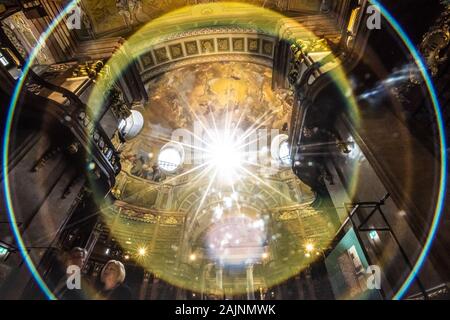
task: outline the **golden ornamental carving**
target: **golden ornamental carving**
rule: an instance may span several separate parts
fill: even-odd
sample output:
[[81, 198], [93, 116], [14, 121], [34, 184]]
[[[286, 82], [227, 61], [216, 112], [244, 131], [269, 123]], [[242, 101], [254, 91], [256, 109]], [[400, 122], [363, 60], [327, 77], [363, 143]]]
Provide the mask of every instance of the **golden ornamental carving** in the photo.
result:
[[324, 38], [322, 39], [313, 39], [309, 40], [303, 39], [297, 39], [291, 47], [291, 49], [297, 59], [300, 59], [302, 56], [302, 54], [306, 55], [310, 53], [321, 52], [331, 51], [326, 39]]
[[448, 55], [445, 53], [450, 43], [450, 4], [438, 20], [435, 26], [426, 34], [424, 36], [420, 46], [420, 51], [424, 57], [425, 61], [433, 76], [435, 76], [438, 74], [440, 65], [447, 61]]
[[285, 211], [281, 213], [278, 218], [279, 221], [283, 221], [297, 219], [298, 217], [297, 211]]
[[113, 188], [111, 191], [112, 195], [117, 199], [121, 199], [121, 190], [118, 188]]
[[171, 225], [175, 225], [179, 224], [177, 219], [175, 218], [176, 217], [171, 216], [167, 217], [162, 220], [162, 224]]

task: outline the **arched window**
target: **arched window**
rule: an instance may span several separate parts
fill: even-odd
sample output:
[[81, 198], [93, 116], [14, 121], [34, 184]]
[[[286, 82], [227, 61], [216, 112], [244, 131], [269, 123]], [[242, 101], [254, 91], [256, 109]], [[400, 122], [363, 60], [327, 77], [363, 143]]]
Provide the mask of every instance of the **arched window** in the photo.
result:
[[290, 151], [288, 141], [286, 140], [281, 143], [279, 147], [279, 158], [280, 162], [284, 165], [289, 165], [291, 164]]
[[272, 142], [271, 147], [272, 158], [283, 166], [290, 166], [291, 164], [290, 149], [288, 141], [289, 137], [285, 134], [280, 134], [274, 138]]
[[158, 159], [158, 164], [161, 169], [167, 172], [172, 173], [178, 170], [181, 166], [184, 160], [184, 149], [180, 144], [171, 142], [165, 145], [161, 150]]
[[121, 121], [119, 125], [119, 130], [123, 138], [127, 141], [128, 141], [138, 136], [138, 135], [142, 130], [144, 126], [144, 120], [143, 116], [140, 112], [136, 110], [132, 110], [130, 116], [126, 119]]

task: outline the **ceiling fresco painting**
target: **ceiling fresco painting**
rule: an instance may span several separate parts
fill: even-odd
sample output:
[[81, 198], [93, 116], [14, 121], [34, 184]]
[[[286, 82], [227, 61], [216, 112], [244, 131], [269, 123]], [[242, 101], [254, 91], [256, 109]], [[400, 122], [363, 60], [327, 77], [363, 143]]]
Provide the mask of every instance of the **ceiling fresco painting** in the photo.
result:
[[[255, 268], [255, 282], [266, 287], [279, 283], [299, 272], [309, 264], [309, 258], [305, 258], [305, 243], [313, 241], [317, 247], [326, 248], [336, 228], [327, 213], [314, 208], [315, 194], [295, 176], [290, 168], [282, 164], [274, 167], [270, 149], [274, 136], [282, 136], [292, 111], [292, 94], [287, 90], [272, 91], [271, 69], [259, 64], [244, 62], [217, 62], [191, 65], [166, 73], [147, 82], [147, 91], [154, 93], [142, 111], [146, 124], [140, 135], [125, 146], [122, 152], [123, 171], [119, 176], [117, 187], [113, 191], [119, 202], [104, 210], [104, 217], [119, 231], [114, 237], [126, 251], [136, 252], [136, 246], [146, 246], [148, 256], [138, 258], [140, 264], [170, 283], [193, 290], [219, 294], [217, 284], [210, 282], [201, 284], [198, 280], [211, 264], [221, 265], [225, 271], [243, 272], [242, 276], [224, 278], [224, 286], [235, 295], [246, 293], [245, 268], [249, 265]], [[213, 157], [211, 165], [204, 166], [186, 160], [172, 172], [165, 170], [160, 161], [161, 155], [168, 144], [182, 143], [183, 154], [196, 151], [195, 137], [188, 143], [173, 139], [172, 132], [182, 129], [193, 134], [195, 123], [201, 123], [206, 130], [199, 140], [208, 139], [207, 129], [213, 134], [223, 127], [242, 130], [243, 134], [252, 130], [258, 138], [257, 157], [260, 161], [242, 161], [246, 164], [233, 167], [231, 155], [221, 152], [219, 156], [225, 158], [225, 163]], [[139, 244], [130, 244], [125, 235], [137, 232], [143, 227], [132, 227], [140, 222], [146, 229]], [[157, 235], [148, 230], [163, 228], [172, 230]], [[159, 240], [152, 247], [147, 245], [157, 236]], [[204, 148], [213, 148], [216, 141], [212, 145], [205, 143]], [[261, 133], [268, 136], [259, 141]], [[251, 144], [251, 138], [241, 145]], [[218, 170], [226, 173], [224, 178]], [[230, 147], [229, 153], [236, 152]]]
[[[94, 30], [95, 34], [103, 34], [113, 32], [122, 32], [128, 28], [132, 28], [145, 23], [150, 20], [161, 16], [171, 11], [190, 5], [210, 2], [211, 1], [193, 0], [104, 0], [100, 1], [94, 0], [83, 0], [82, 5], [89, 18], [89, 24]], [[317, 12], [321, 7], [322, 0], [243, 0], [241, 1], [235, 1], [254, 5], [278, 11]]]
[[[271, 300], [437, 300], [450, 299], [449, 241], [447, 224], [450, 211], [446, 203], [450, 122], [450, 0], [59, 0], [0, 0], [0, 99], [3, 103], [2, 194], [0, 201], [0, 300], [183, 300], [175, 315], [184, 315], [190, 300], [260, 300], [259, 305], [227, 303], [233, 313], [253, 314], [259, 306], [277, 307]], [[192, 307], [201, 313], [205, 318], [209, 307]]]

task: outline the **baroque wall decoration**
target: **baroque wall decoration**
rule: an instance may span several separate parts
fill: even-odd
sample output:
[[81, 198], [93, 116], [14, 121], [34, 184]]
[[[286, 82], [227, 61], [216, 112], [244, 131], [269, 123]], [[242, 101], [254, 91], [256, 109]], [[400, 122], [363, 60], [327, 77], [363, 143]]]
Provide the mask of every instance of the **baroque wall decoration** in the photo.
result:
[[[179, 65], [181, 61], [186, 61], [180, 65], [189, 65], [188, 60], [192, 60], [192, 63], [198, 63], [199, 60], [212, 61], [214, 56], [228, 54], [222, 58], [229, 59], [231, 55], [235, 55], [237, 60], [237, 55], [249, 55], [258, 58], [264, 58], [270, 61], [273, 59], [275, 40], [273, 37], [267, 35], [255, 33], [253, 30], [220, 28], [207, 29], [206, 31], [202, 29], [178, 34], [177, 37], [173, 36], [158, 44], [157, 48], [148, 51], [140, 57], [139, 63], [144, 79], [149, 79], [149, 75], [159, 74], [168, 70], [167, 64], [175, 64]], [[220, 61], [220, 56], [216, 60]]]
[[[185, 0], [169, 0], [165, 1], [155, 0], [104, 0], [100, 1], [96, 0], [82, 0], [82, 5], [88, 16], [94, 32], [97, 36], [118, 32], [123, 34], [138, 26], [163, 15], [171, 11], [182, 8], [188, 5], [200, 4], [218, 1], [214, 0], [199, 1]], [[286, 11], [295, 11], [308, 13], [319, 12], [322, 0], [241, 0], [241, 2], [252, 4], [281, 12]], [[208, 14], [207, 10], [202, 14]], [[218, 0], [222, 2], [228, 0]]]

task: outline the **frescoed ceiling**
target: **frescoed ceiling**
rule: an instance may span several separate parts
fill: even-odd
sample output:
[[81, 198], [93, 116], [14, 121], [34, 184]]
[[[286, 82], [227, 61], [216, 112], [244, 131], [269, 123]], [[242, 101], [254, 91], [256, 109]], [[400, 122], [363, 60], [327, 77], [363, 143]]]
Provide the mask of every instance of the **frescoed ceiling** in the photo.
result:
[[[155, 135], [168, 134], [177, 129], [184, 128], [192, 131], [194, 122], [198, 116], [204, 123], [210, 123], [212, 113], [216, 120], [223, 118], [228, 110], [232, 115], [233, 121], [240, 121], [240, 129], [246, 130], [259, 119], [265, 117], [265, 128], [281, 130], [284, 124], [289, 122], [292, 98], [290, 92], [285, 90], [273, 91], [271, 87], [271, 69], [258, 64], [235, 62], [195, 64], [166, 73], [154, 79], [147, 84], [150, 100], [145, 108], [144, 115], [147, 124], [139, 137], [127, 144], [125, 154], [142, 150], [142, 152], [156, 152], [159, 146], [152, 142]], [[272, 116], [264, 116], [269, 108], [271, 110]]]
[[165, 74], [149, 83], [148, 88], [152, 94], [146, 112], [146, 118], [153, 122], [157, 119], [160, 124], [174, 129], [185, 127], [194, 121], [190, 107], [197, 115], [205, 115], [212, 111], [218, 119], [225, 112], [227, 107], [235, 109], [235, 113], [245, 113], [243, 126], [247, 127], [263, 115], [269, 105], [276, 115], [272, 118], [267, 126], [273, 128], [281, 128], [283, 124], [289, 120], [291, 107], [285, 100], [287, 92], [274, 92], [271, 87], [271, 78], [272, 70], [264, 66], [248, 63], [228, 62], [226, 63], [218, 63], [193, 65]]
[[[334, 231], [328, 215], [314, 208], [315, 193], [295, 176], [290, 166], [272, 167], [271, 138], [286, 132], [292, 111], [293, 98], [290, 90], [272, 90], [272, 68], [259, 62], [256, 56], [245, 61], [232, 61], [193, 63], [173, 69], [153, 78], [146, 83], [150, 101], [139, 110], [143, 115], [145, 125], [139, 136], [123, 145], [122, 153], [122, 170], [113, 193], [117, 200], [115, 204], [104, 211], [104, 220], [125, 252], [133, 252], [139, 244], [149, 249], [149, 255], [138, 262], [146, 269], [159, 275], [165, 280], [178, 286], [200, 290], [197, 279], [211, 263], [222, 263], [227, 267], [242, 266], [250, 260], [256, 265], [255, 282], [270, 286], [283, 281], [305, 267], [309, 262], [304, 253], [304, 244], [312, 240], [318, 247], [326, 248]], [[256, 136], [267, 134], [267, 142], [257, 145], [258, 158], [263, 160], [255, 165], [243, 162], [233, 168], [220, 161], [209, 169], [187, 161], [175, 172], [166, 174], [163, 179], [155, 179], [159, 156], [167, 143], [173, 143], [173, 132], [182, 129], [195, 134], [195, 124], [200, 122], [213, 135], [218, 132], [213, 128], [227, 126], [255, 132]], [[245, 292], [245, 279], [224, 276], [234, 295]], [[195, 149], [195, 144], [182, 145], [186, 153]], [[214, 293], [216, 288], [205, 283], [207, 292]], [[226, 151], [220, 156], [230, 158]], [[208, 137], [205, 133], [200, 139]]]
[[[168, 72], [154, 79], [147, 84], [150, 100], [142, 111], [145, 121], [145, 127], [138, 137], [126, 144], [122, 154], [124, 171], [119, 177], [119, 182], [115, 192], [122, 202], [147, 210], [185, 213], [186, 217], [192, 216], [201, 208], [202, 212], [214, 210], [215, 200], [213, 196], [202, 199], [210, 186], [211, 194], [218, 193], [221, 189], [224, 195], [233, 191], [228, 187], [220, 186], [217, 180], [209, 186], [212, 180], [212, 172], [202, 176], [199, 172], [188, 172], [196, 165], [186, 162], [177, 173], [169, 174], [160, 183], [155, 183], [147, 174], [158, 162], [159, 153], [165, 144], [171, 141], [174, 130], [185, 129], [190, 132], [194, 132], [193, 124], [200, 122], [206, 127], [220, 127], [226, 117], [229, 122], [245, 131], [259, 124], [264, 134], [268, 135], [267, 145], [270, 149], [270, 136], [282, 133], [291, 116], [292, 95], [288, 90], [272, 91], [271, 68], [253, 63], [233, 62], [193, 64], [192, 65]], [[234, 186], [234, 191], [242, 194], [241, 207], [251, 207], [258, 211], [275, 210], [279, 208], [311, 203], [315, 197], [308, 187], [296, 178], [289, 167], [272, 168], [270, 162], [247, 166]], [[259, 143], [257, 153], [265, 148]], [[188, 146], [183, 146], [186, 152], [193, 149]]]
[[[104, 0], [100, 1], [96, 0], [83, 0], [83, 8], [89, 18], [89, 23], [96, 34], [100, 35], [113, 32], [129, 32], [128, 28], [135, 26], [141, 25], [168, 12], [190, 5], [201, 4], [211, 2], [227, 2], [225, 1], [193, 0]], [[240, 0], [236, 1], [263, 7], [281, 12], [288, 12], [292, 11], [309, 13], [319, 11], [322, 0]]]

